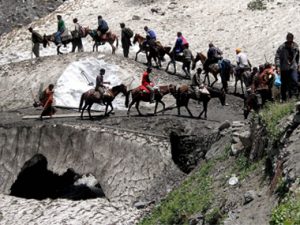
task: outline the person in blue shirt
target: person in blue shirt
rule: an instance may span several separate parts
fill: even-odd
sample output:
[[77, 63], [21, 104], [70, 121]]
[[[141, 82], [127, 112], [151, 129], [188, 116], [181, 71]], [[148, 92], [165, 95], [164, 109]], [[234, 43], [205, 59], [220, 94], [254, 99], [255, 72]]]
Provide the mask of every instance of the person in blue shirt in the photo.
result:
[[101, 33], [101, 35], [105, 34], [109, 29], [107, 22], [101, 17], [103, 16], [98, 16], [98, 31], [102, 32]]
[[156, 41], [157, 37], [156, 39], [156, 33], [151, 29], [150, 29], [146, 26], [145, 25], [144, 29], [147, 35], [149, 35], [151, 39], [152, 40]]

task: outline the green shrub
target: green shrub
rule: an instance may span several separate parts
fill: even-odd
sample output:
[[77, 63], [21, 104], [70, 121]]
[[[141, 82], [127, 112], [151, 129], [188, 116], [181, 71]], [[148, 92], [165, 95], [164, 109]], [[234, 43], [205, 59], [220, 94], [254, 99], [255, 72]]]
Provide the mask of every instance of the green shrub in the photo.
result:
[[273, 210], [271, 218], [270, 225], [293, 225], [300, 224], [300, 193], [299, 193], [294, 196], [289, 196], [287, 197]]
[[212, 163], [204, 163], [199, 170], [192, 175], [185, 181], [175, 190], [170, 193], [169, 194], [166, 199], [161, 202], [153, 211], [151, 215], [145, 217], [139, 224], [142, 225], [169, 224], [188, 224], [188, 218], [194, 214], [200, 212], [206, 211], [209, 207], [212, 201], [213, 196], [211, 192], [212, 188], [212, 179], [209, 175], [210, 170], [212, 166]]
[[248, 3], [247, 7], [248, 9], [253, 11], [258, 10], [266, 10], [267, 6], [266, 8], [266, 4], [264, 0], [252, 0], [252, 1]]
[[286, 116], [292, 113], [294, 107], [294, 103], [292, 100], [291, 102], [281, 103], [273, 103], [267, 104], [264, 108], [260, 113], [262, 121], [265, 123], [268, 134], [271, 138], [273, 140], [278, 140], [282, 134], [282, 129], [281, 131], [278, 127], [279, 122]]

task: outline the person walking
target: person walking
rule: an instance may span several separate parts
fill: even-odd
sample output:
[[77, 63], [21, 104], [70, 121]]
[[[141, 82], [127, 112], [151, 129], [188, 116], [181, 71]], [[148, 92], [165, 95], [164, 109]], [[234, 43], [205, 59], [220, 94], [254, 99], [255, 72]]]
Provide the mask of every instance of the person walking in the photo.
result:
[[123, 53], [125, 58], [128, 58], [130, 46], [132, 45], [131, 42], [130, 38], [133, 37], [133, 32], [130, 28], [126, 27], [124, 23], [120, 23], [121, 31], [121, 40], [123, 51]]
[[72, 47], [72, 51], [70, 52], [75, 52], [77, 46], [78, 48], [78, 52], [83, 52], [82, 35], [82, 28], [80, 24], [79, 25], [78, 20], [79, 19], [75, 18], [74, 17], [73, 22], [75, 26], [75, 30], [73, 31], [74, 33], [74, 39]]
[[285, 42], [281, 45], [279, 47], [276, 52], [275, 61], [275, 63], [276, 69], [281, 78], [281, 97], [282, 101], [286, 101], [287, 99], [287, 92], [288, 92], [290, 99], [294, 94], [297, 98], [299, 94], [298, 85], [298, 70], [297, 72], [299, 65], [299, 49], [298, 44], [294, 42], [294, 36], [292, 33], [288, 33], [286, 37], [286, 42]]
[[40, 44], [41, 43], [43, 42], [43, 38], [40, 34], [35, 31], [34, 31], [32, 27], [31, 27], [28, 29], [30, 33], [31, 32], [32, 36], [31, 34], [31, 39], [33, 44], [32, 49], [32, 51], [36, 58], [39, 58], [40, 56], [39, 50]]

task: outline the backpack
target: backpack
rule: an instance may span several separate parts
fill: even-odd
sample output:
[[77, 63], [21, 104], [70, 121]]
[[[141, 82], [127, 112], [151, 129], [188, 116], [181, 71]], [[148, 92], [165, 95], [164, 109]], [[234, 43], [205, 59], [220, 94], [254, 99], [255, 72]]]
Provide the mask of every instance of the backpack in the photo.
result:
[[81, 37], [85, 37], [85, 32], [86, 32], [85, 28], [83, 28], [80, 24], [79, 27], [79, 36]]
[[126, 28], [124, 31], [127, 36], [127, 37], [132, 38], [134, 34], [132, 30], [130, 28]]

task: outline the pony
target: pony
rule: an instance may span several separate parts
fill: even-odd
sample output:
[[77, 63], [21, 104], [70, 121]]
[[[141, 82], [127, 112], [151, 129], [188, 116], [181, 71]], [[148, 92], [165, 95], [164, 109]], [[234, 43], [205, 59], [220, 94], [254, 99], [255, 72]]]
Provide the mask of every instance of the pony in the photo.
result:
[[[57, 47], [57, 55], [63, 54], [60, 50], [61, 45], [56, 41], [55, 34], [57, 33], [55, 33], [48, 35], [44, 34], [43, 39], [43, 47], [45, 48], [50, 45], [49, 42], [53, 42]], [[67, 46], [67, 44], [72, 43], [72, 49], [76, 49], [75, 48], [78, 44], [78, 42], [76, 42], [76, 31], [71, 31], [71, 36], [70, 34], [64, 35], [61, 37], [62, 41], [62, 45]], [[87, 32], [88, 28], [83, 28], [84, 31], [82, 36], [80, 37], [85, 37], [87, 36]]]
[[135, 61], [137, 61], [138, 55], [139, 53], [144, 52], [145, 52], [147, 60], [148, 66], [151, 67], [152, 65], [152, 59], [154, 60], [158, 68], [161, 67], [161, 61], [164, 61], [164, 57], [166, 53], [170, 51], [171, 47], [163, 47], [159, 41], [154, 42], [156, 43], [156, 47], [155, 51], [152, 51], [150, 48], [143, 44], [146, 40], [146, 38], [137, 33], [134, 37], [133, 40], [133, 44], [139, 43], [139, 49], [137, 53], [136, 54]]
[[219, 98], [220, 102], [224, 106], [226, 102], [226, 94], [224, 90], [220, 90], [216, 88], [210, 87], [206, 87], [209, 92], [209, 95], [200, 93], [200, 96], [197, 96], [196, 92], [189, 86], [185, 84], [182, 84], [176, 91], [172, 93], [176, 100], [176, 104], [179, 116], [181, 115], [180, 108], [180, 107], [184, 106], [188, 112], [191, 117], [194, 117], [189, 108], [188, 107], [189, 100], [192, 99], [203, 102], [203, 109], [200, 113], [198, 117], [200, 119], [204, 112], [204, 118], [207, 119], [207, 112], [208, 104], [211, 98]]
[[[150, 93], [146, 93], [140, 88], [142, 87], [138, 87], [134, 89], [130, 91], [129, 90], [126, 97], [126, 101], [125, 103], [126, 107], [128, 107], [127, 115], [130, 116], [130, 111], [131, 107], [135, 104], [135, 106], [138, 112], [139, 116], [143, 116], [144, 115], [140, 112], [139, 107], [140, 101], [149, 102], [150, 102]], [[165, 109], [165, 104], [162, 100], [163, 97], [167, 94], [174, 90], [176, 88], [175, 85], [169, 84], [171, 85], [159, 86], [158, 89], [155, 89], [155, 94], [154, 99], [156, 103], [155, 106], [154, 115], [156, 115], [158, 103], [161, 103], [163, 107], [163, 113]], [[129, 105], [129, 98], [131, 92], [132, 98], [132, 100]]]
[[[116, 49], [118, 48], [119, 42], [118, 36], [110, 31], [109, 31], [103, 35], [99, 36], [97, 32], [97, 30], [88, 29], [87, 32], [92, 38], [94, 42], [93, 48], [93, 52], [94, 52], [96, 48], [97, 53], [98, 51], [98, 46], [101, 45], [105, 44], [106, 42], [109, 43], [112, 49], [112, 54], [115, 54]], [[116, 46], [114, 46], [114, 42], [116, 42]]]
[[[205, 75], [204, 82], [205, 84], [206, 78], [208, 81], [208, 85], [212, 87], [218, 80], [218, 74], [221, 74], [221, 70], [218, 64], [213, 64], [209, 66], [209, 70], [208, 71], [204, 71]], [[228, 90], [228, 85], [227, 81], [229, 81], [230, 77], [233, 73], [233, 67], [231, 63], [230, 62], [229, 69], [226, 69], [225, 72], [224, 77], [221, 76], [222, 86], [226, 93]], [[207, 59], [207, 58], [204, 54], [200, 52], [201, 53], [197, 53], [195, 58], [193, 62], [192, 69], [194, 70], [198, 61], [202, 61], [201, 62], [203, 66], [204, 64]], [[209, 73], [210, 73], [214, 76], [215, 80], [214, 82], [210, 84]]]
[[[79, 112], [81, 112], [81, 119], [83, 119], [83, 113], [86, 107], [89, 115], [89, 117], [92, 121], [92, 117], [90, 112], [91, 108], [94, 103], [100, 103], [100, 97], [99, 92], [95, 91], [95, 89], [91, 89], [86, 92], [84, 92], [81, 96], [79, 107]], [[123, 93], [123, 95], [127, 96], [127, 88], [124, 84], [120, 84], [122, 85], [115, 86], [107, 91], [108, 94], [104, 94], [102, 97], [103, 103], [107, 104], [106, 105], [105, 116], [107, 116], [113, 111], [113, 107], [112, 103], [115, 98], [119, 93]], [[108, 112], [108, 106], [112, 109]], [[83, 107], [83, 103], [85, 103], [84, 105]]]

